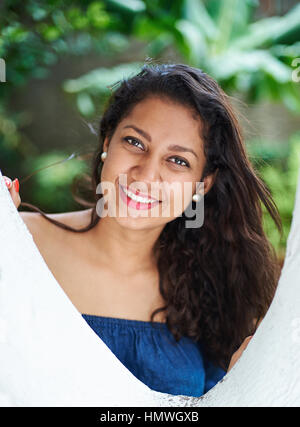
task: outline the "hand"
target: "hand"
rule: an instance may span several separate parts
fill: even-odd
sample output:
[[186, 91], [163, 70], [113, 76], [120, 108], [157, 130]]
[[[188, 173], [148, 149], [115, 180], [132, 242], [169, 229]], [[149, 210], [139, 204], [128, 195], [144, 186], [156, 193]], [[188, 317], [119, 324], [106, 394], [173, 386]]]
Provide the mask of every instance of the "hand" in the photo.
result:
[[21, 202], [21, 199], [19, 193], [19, 182], [17, 178], [13, 181], [8, 177], [4, 176], [3, 177], [3, 178], [10, 193], [13, 201], [17, 209], [18, 209], [19, 206]]
[[253, 335], [249, 336], [243, 341], [243, 342], [239, 348], [232, 356], [227, 372], [231, 371], [230, 370], [239, 359], [248, 345], [253, 336]]

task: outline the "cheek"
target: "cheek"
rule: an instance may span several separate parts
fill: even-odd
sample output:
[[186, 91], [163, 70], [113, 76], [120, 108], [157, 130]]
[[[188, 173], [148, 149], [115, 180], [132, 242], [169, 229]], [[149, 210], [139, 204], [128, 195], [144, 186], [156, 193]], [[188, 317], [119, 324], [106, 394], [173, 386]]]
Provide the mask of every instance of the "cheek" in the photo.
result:
[[182, 214], [183, 212], [190, 203], [196, 187], [196, 185], [191, 178], [191, 180], [185, 179], [185, 180], [169, 183], [168, 188], [168, 196], [171, 216], [176, 217]]
[[102, 165], [101, 181], [108, 181], [115, 182], [117, 177], [121, 173], [125, 173], [126, 169], [126, 161], [124, 161], [124, 156], [120, 156], [122, 155], [116, 151], [118, 150], [111, 150], [108, 155], [104, 162], [103, 167]]

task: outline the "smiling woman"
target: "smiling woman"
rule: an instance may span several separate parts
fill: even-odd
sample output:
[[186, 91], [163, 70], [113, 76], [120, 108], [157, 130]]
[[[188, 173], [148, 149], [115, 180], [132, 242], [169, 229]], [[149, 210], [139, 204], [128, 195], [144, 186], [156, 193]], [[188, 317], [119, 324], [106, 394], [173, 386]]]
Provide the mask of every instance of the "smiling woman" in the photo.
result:
[[[183, 197], [187, 182], [191, 184], [193, 193], [196, 191], [196, 184], [200, 180], [205, 161], [201, 136], [201, 121], [193, 115], [190, 108], [180, 104], [172, 102], [164, 96], [159, 97], [156, 93], [148, 96], [137, 104], [128, 115], [124, 117], [111, 139], [106, 135], [103, 146], [103, 150], [107, 155], [102, 171], [101, 182], [119, 182], [119, 175], [124, 175], [129, 180], [130, 192], [121, 185], [121, 198], [127, 205], [129, 209], [129, 214], [116, 220], [125, 227], [131, 227], [135, 229], [156, 229], [160, 234], [166, 223], [181, 215], [191, 201], [191, 197]], [[148, 215], [138, 215], [139, 221], [131, 219], [137, 217], [138, 210], [150, 210], [151, 220]], [[212, 185], [213, 174], [205, 178], [206, 190]], [[154, 203], [150, 204], [151, 198], [163, 204]], [[155, 206], [159, 208], [154, 215], [152, 210]], [[116, 199], [116, 208], [121, 209]], [[124, 196], [124, 188], [127, 198]], [[171, 188], [175, 189], [171, 194]]]
[[[280, 272], [275, 253], [263, 231], [261, 202], [266, 207], [279, 229], [281, 224], [277, 209], [268, 190], [256, 174], [247, 156], [237, 121], [227, 97], [214, 80], [200, 70], [183, 64], [144, 65], [137, 75], [121, 81], [111, 97], [100, 122], [99, 143], [94, 156], [91, 184], [94, 196], [93, 208], [64, 214], [45, 214], [31, 205], [23, 203], [41, 213], [20, 213], [31, 232], [39, 249], [58, 282], [85, 320], [129, 370], [152, 389], [166, 393], [194, 396], [200, 396], [214, 386], [238, 358], [256, 329], [257, 323], [265, 314], [273, 298]], [[186, 227], [186, 212], [202, 199], [196, 185], [203, 182], [205, 213], [202, 227]], [[99, 215], [97, 205], [102, 199], [104, 208], [114, 203], [116, 215]], [[98, 191], [98, 185], [109, 183], [115, 191], [105, 195]], [[187, 195], [186, 183], [191, 185], [192, 193]], [[119, 214], [126, 209], [126, 215]]]

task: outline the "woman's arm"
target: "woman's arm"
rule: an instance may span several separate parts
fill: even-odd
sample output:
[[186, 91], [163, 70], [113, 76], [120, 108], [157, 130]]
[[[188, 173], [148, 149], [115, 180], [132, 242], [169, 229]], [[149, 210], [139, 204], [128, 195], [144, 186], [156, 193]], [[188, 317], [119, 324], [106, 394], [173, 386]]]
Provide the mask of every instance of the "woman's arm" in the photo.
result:
[[235, 353], [234, 352], [230, 361], [229, 368], [228, 366], [227, 372], [227, 374], [230, 370], [239, 359], [248, 345], [253, 335], [249, 336], [243, 341], [243, 342], [239, 348]]
[[[231, 371], [230, 370], [239, 359], [248, 345], [253, 335], [247, 336], [239, 348], [232, 356], [227, 372]], [[258, 318], [260, 319], [255, 318], [254, 320], [253, 318], [253, 325], [255, 329], [256, 330], [259, 325], [263, 319], [264, 318]]]

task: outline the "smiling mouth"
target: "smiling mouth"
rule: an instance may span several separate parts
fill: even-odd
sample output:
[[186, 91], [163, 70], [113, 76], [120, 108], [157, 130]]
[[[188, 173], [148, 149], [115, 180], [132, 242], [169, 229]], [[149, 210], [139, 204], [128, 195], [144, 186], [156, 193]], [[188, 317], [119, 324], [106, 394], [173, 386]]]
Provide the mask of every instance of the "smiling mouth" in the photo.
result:
[[125, 187], [120, 184], [119, 185], [120, 189], [120, 193], [123, 200], [129, 207], [132, 207], [139, 210], [140, 209], [150, 209], [154, 206], [158, 205], [162, 201], [155, 199], [146, 197], [139, 194], [137, 194]]

